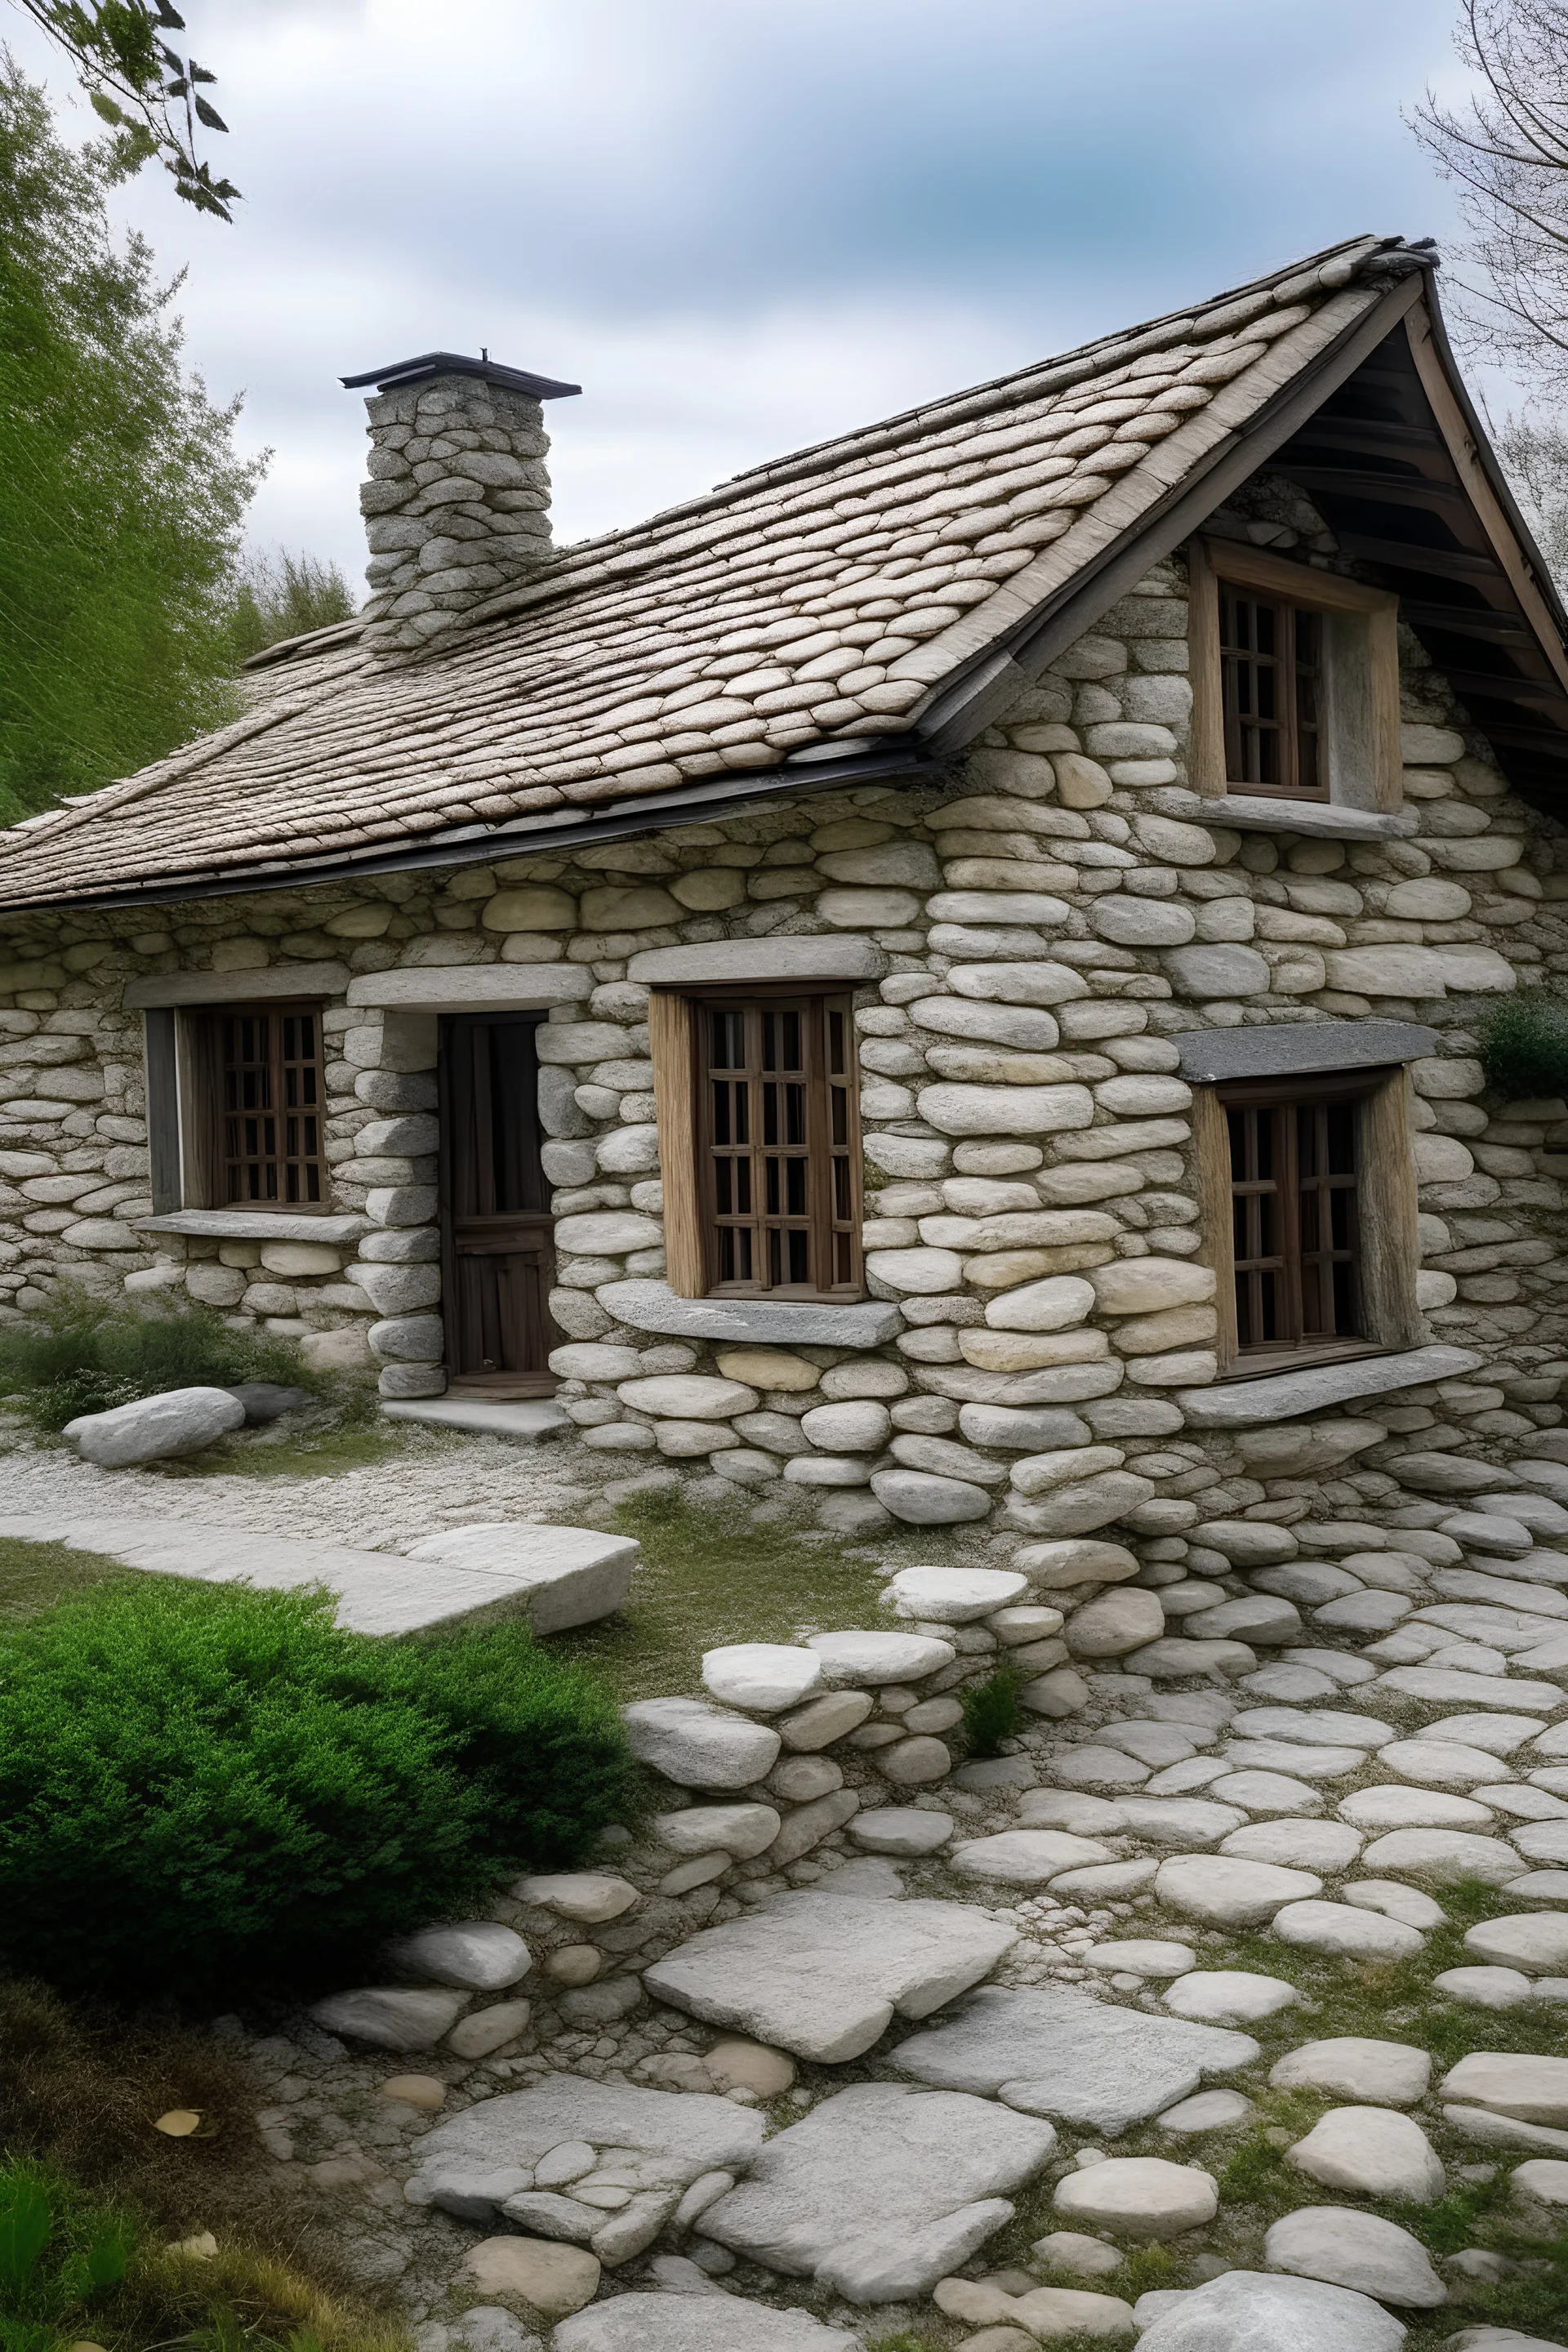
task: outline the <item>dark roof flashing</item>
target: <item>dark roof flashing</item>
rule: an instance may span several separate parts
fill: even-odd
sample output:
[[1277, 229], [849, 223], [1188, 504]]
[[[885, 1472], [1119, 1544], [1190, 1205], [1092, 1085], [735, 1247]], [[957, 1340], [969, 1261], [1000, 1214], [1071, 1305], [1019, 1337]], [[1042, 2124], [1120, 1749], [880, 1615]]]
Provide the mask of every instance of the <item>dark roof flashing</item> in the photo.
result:
[[446, 352], [433, 352], [375, 370], [339, 378], [344, 388], [358, 389], [372, 385], [384, 392], [395, 387], [452, 374], [469, 376], [517, 391], [541, 401], [580, 394], [583, 386], [492, 362], [486, 354], [479, 358]]

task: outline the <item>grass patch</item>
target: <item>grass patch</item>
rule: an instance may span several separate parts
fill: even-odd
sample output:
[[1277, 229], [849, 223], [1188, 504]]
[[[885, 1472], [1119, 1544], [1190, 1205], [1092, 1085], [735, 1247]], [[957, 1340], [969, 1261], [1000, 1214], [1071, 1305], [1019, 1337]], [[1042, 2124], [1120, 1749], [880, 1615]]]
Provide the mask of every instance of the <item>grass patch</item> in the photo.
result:
[[158, 2241], [131, 2208], [95, 2200], [58, 2169], [14, 2157], [0, 2163], [0, 2341], [8, 2352], [56, 2352], [71, 2340], [139, 2346], [180, 2344], [198, 2352], [392, 2352], [407, 2339], [359, 2313], [286, 2261], [235, 2243], [199, 2256]]
[[195, 1456], [144, 1465], [172, 1478], [196, 1479], [239, 1475], [256, 1478], [337, 1476], [410, 1454], [446, 1455], [461, 1449], [463, 1434], [387, 1419], [380, 1413], [374, 1379], [342, 1382], [335, 1399], [318, 1409], [289, 1413], [278, 1422], [220, 1438]]
[[994, 1758], [1001, 1752], [1001, 1742], [1024, 1731], [1030, 1721], [1020, 1698], [1025, 1678], [1018, 1667], [1004, 1664], [980, 1684], [963, 1689], [960, 1695], [968, 1753], [977, 1759]]
[[183, 1996], [354, 1979], [385, 1937], [483, 1903], [504, 1876], [579, 1862], [606, 1823], [638, 1817], [645, 1793], [609, 1695], [515, 1623], [421, 1643], [380, 1641], [335, 1628], [331, 1596], [135, 1578], [105, 1584], [0, 1638], [0, 1954], [62, 1986]]
[[215, 1311], [191, 1301], [109, 1305], [76, 1286], [61, 1282], [44, 1310], [26, 1322], [0, 1326], [0, 1394], [42, 1432], [58, 1433], [73, 1418], [173, 1389], [195, 1385], [227, 1386], [244, 1381], [268, 1381], [325, 1393], [325, 1384], [305, 1369], [292, 1342], [230, 1326]]
[[809, 1543], [790, 1522], [755, 1523], [744, 1505], [695, 1506], [669, 1490], [631, 1496], [615, 1510], [616, 1527], [641, 1541], [644, 1557], [628, 1606], [611, 1620], [551, 1638], [551, 1654], [570, 1657], [600, 1672], [624, 1700], [699, 1689], [703, 1652], [735, 1642], [796, 1642], [803, 1632], [879, 1624], [881, 1579], [869, 1560], [834, 1543]]
[[121, 1562], [58, 1543], [44, 1543], [0, 1538], [0, 1627], [20, 1625], [37, 1618], [58, 1602], [84, 1595], [109, 1580], [131, 1576]]
[[[0, 1979], [0, 2140], [7, 2163], [42, 2178], [56, 2211], [60, 2255], [107, 2219], [126, 2234], [131, 2254], [123, 2282], [110, 2282], [80, 2315], [37, 2339], [45, 2352], [75, 2336], [121, 2349], [193, 2342], [213, 2352], [268, 2352], [274, 2345], [306, 2352], [309, 2338], [324, 2352], [398, 2352], [405, 2340], [382, 2320], [344, 2276], [311, 2214], [280, 2190], [254, 2132], [253, 2115], [266, 2095], [238, 2050], [155, 2011], [132, 2014], [66, 2000], [37, 1984]], [[195, 2107], [204, 2117], [200, 2135], [174, 2140], [153, 2130], [153, 2119], [172, 2107]], [[218, 2257], [205, 2263], [167, 2256], [168, 2242], [209, 2231], [218, 2239]], [[9, 2289], [0, 2294], [0, 2342], [11, 2352], [32, 2352], [33, 2337], [3, 2332], [18, 2299]]]

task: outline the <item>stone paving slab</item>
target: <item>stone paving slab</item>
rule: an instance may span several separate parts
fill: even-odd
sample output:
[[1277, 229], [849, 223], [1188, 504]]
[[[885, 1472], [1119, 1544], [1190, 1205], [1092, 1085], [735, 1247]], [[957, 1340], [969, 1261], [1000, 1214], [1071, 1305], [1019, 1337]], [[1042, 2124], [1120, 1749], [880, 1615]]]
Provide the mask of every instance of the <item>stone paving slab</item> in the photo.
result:
[[862, 2337], [823, 2324], [802, 2311], [781, 2311], [715, 2290], [702, 2296], [656, 2293], [632, 2293], [583, 2310], [556, 2326], [552, 2337], [552, 2352], [860, 2352]]
[[39, 1517], [21, 1516], [0, 1518], [0, 1537], [37, 1542], [58, 1542], [118, 1559], [138, 1570], [213, 1583], [247, 1583], [263, 1590], [296, 1590], [322, 1584], [337, 1596], [336, 1623], [344, 1630], [385, 1636], [416, 1634], [461, 1623], [477, 1626], [531, 1614], [531, 1589], [513, 1575], [455, 1569], [432, 1561], [411, 1561], [395, 1553], [367, 1552], [331, 1544], [306, 1542], [231, 1528], [219, 1529], [175, 1521], [105, 1517]]
[[1205, 2079], [1252, 2063], [1260, 2047], [1249, 2035], [1114, 2006], [1070, 1990], [986, 1988], [973, 1994], [950, 2020], [903, 2042], [889, 2055], [890, 2064], [934, 2086], [987, 2094], [1011, 2106], [1111, 2137], [1192, 2095]]
[[897, 2013], [921, 2019], [979, 1981], [1016, 1940], [1016, 1930], [966, 1905], [931, 1900], [883, 1901], [830, 1896], [812, 1891], [777, 1895], [742, 1916], [701, 1931], [643, 1971], [647, 1994], [712, 2023], [731, 2027], [818, 2063], [840, 2063], [868, 2051]]
[[852, 2084], [769, 2140], [745, 2180], [703, 2212], [698, 2231], [736, 2252], [790, 2275], [809, 2276], [858, 2302], [889, 2302], [926, 2293], [1014, 2213], [1009, 2199], [1051, 2156], [1057, 2137], [1050, 2123], [1009, 2112], [981, 2097], [898, 2084]]

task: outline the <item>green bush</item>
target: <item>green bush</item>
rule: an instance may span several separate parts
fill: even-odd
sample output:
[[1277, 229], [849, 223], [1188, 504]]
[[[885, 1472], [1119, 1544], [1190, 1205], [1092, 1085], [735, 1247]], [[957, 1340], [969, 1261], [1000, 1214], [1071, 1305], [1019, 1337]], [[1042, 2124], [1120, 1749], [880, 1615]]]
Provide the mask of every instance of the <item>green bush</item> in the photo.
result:
[[190, 1302], [145, 1308], [127, 1303], [110, 1307], [71, 1285], [61, 1285], [42, 1315], [0, 1328], [0, 1394], [41, 1428], [57, 1432], [74, 1417], [182, 1386], [226, 1386], [252, 1379], [319, 1388], [290, 1342], [227, 1325], [217, 1313]]
[[1551, 1098], [1568, 1094], [1568, 1002], [1532, 992], [1500, 1001], [1478, 1024], [1482, 1066], [1489, 1086], [1509, 1099]]
[[991, 1758], [999, 1754], [1002, 1739], [1021, 1734], [1028, 1722], [1020, 1696], [1024, 1677], [1016, 1667], [1004, 1664], [980, 1684], [967, 1687], [960, 1693], [968, 1752], [973, 1758]]
[[642, 1784], [610, 1699], [579, 1670], [556, 1664], [520, 1624], [422, 1644], [384, 1642], [335, 1630], [330, 1595], [138, 1581], [106, 1586], [0, 1638], [0, 1961], [57, 1985], [128, 1999], [340, 1982], [371, 1962], [383, 1938], [484, 1902], [504, 1874], [576, 1863], [603, 1827], [638, 1810]]

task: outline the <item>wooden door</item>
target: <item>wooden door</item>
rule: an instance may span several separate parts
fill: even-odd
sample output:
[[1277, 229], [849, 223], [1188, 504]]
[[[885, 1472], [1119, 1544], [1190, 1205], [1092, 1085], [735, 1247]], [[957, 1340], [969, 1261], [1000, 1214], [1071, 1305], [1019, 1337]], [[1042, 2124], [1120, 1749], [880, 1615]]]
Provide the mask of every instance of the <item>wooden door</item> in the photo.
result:
[[440, 1056], [443, 1282], [447, 1366], [450, 1384], [500, 1397], [538, 1396], [554, 1391], [547, 1356], [561, 1339], [547, 1306], [554, 1269], [548, 1185], [542, 1166], [534, 1017], [502, 1014], [452, 1015], [443, 1021]]

